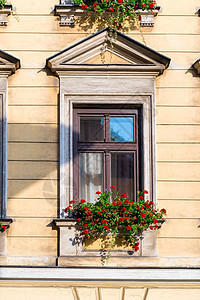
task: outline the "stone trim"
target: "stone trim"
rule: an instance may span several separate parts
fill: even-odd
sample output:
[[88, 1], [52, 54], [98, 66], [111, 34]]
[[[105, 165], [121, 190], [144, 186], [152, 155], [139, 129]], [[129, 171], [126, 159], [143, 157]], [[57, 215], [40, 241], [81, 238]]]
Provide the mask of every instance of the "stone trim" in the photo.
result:
[[12, 13], [12, 5], [8, 4], [4, 5], [3, 8], [1, 5], [0, 7], [0, 26], [7, 26], [7, 20], [8, 16]]
[[[55, 10], [55, 15], [60, 17], [60, 23], [59, 21], [60, 26], [72, 26], [72, 28], [75, 24], [74, 19], [74, 17], [79, 17], [83, 15], [83, 11], [85, 11], [78, 5], [74, 5], [73, 2], [70, 4], [65, 4], [55, 5], [54, 12]], [[154, 18], [158, 13], [161, 7], [157, 7], [153, 10], [144, 11], [140, 9], [136, 10], [136, 14], [138, 12], [141, 17], [140, 26], [143, 27], [153, 27], [154, 25]]]
[[103, 282], [138, 282], [165, 282], [165, 285], [167, 282], [188, 283], [194, 283], [200, 282], [200, 268], [113, 268], [96, 268], [84, 267], [80, 268], [66, 267], [68, 268], [58, 267], [54, 268], [50, 267], [46, 268], [42, 267], [30, 267], [1, 267], [0, 278], [5, 281], [25, 281], [36, 280], [45, 282], [50, 281], [69, 281], [74, 282], [78, 281]]

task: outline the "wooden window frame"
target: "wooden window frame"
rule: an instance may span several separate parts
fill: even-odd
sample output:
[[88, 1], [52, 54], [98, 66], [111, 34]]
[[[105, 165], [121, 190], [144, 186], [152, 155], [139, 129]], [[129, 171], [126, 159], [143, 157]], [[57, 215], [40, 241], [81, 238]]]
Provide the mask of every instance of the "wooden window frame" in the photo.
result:
[[[139, 133], [139, 123], [141, 123], [139, 109], [134, 107], [132, 108], [107, 108], [106, 106], [94, 109], [88, 106], [87, 108], [73, 108], [73, 133], [74, 131], [73, 140], [73, 199], [80, 199], [80, 177], [79, 173], [80, 169], [80, 158], [79, 154], [83, 152], [93, 152], [104, 153], [104, 172], [103, 170], [104, 178], [104, 184], [103, 189], [109, 189], [111, 182], [111, 153], [132, 153], [134, 158], [134, 200], [137, 201], [137, 192], [140, 188], [140, 184], [139, 179], [140, 175], [139, 173], [140, 165], [139, 161], [140, 153], [140, 148], [139, 144], [141, 144]], [[80, 116], [101, 116], [104, 118], [103, 127], [103, 141], [79, 141], [80, 131]], [[134, 120], [133, 125], [133, 141], [110, 141], [110, 117], [127, 117], [133, 117]]]

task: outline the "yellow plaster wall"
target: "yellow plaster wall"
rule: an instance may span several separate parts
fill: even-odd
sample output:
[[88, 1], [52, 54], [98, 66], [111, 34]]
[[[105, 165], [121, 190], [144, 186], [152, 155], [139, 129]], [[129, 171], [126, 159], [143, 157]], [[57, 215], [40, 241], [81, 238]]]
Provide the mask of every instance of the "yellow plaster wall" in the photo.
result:
[[[57, 256], [57, 233], [49, 226], [50, 218], [57, 217], [58, 181], [58, 103], [59, 81], [45, 67], [46, 58], [75, 43], [96, 31], [93, 27], [86, 33], [78, 25], [74, 28], [59, 26], [58, 17], [54, 17], [53, 10], [55, 4], [59, 4], [58, 0], [29, 1], [19, 0], [11, 0], [17, 11], [19, 22], [11, 15], [8, 20], [8, 27], [0, 27], [1, 49], [15, 56], [21, 60], [21, 68], [8, 81], [8, 215], [17, 220], [7, 232], [7, 253], [11, 256]], [[192, 63], [200, 56], [200, 19], [196, 13], [200, 0], [180, 1], [168, 0], [158, 0], [161, 10], [155, 20], [155, 27], [142, 29], [147, 45], [172, 59], [169, 69], [161, 76], [156, 79], [157, 153], [157, 186], [158, 206], [167, 208], [168, 212], [167, 221], [160, 230], [158, 236], [158, 256], [182, 256], [195, 257], [199, 256], [200, 242], [198, 224], [198, 220], [200, 209], [200, 129], [200, 79], [191, 67]], [[131, 31], [127, 34], [142, 43], [142, 35], [137, 31]], [[155, 299], [155, 294], [162, 291], [152, 290], [147, 299]], [[167, 299], [172, 296], [173, 292], [168, 291], [164, 294]], [[174, 292], [178, 299], [187, 296]], [[141, 299], [130, 296], [126, 299]]]

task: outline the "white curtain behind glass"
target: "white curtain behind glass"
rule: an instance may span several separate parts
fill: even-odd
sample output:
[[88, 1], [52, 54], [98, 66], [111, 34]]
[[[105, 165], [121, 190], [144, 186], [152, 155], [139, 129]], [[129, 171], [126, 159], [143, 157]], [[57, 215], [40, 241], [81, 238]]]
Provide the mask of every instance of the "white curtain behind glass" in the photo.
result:
[[103, 163], [103, 153], [80, 153], [80, 197], [90, 202], [93, 202], [96, 197], [96, 191], [103, 191], [103, 172], [104, 168]]

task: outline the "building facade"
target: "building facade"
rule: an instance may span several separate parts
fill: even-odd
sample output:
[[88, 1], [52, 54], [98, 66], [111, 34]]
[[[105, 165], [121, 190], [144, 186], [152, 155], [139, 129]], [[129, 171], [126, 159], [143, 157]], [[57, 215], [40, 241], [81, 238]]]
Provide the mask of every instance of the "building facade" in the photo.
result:
[[[14, 298], [46, 299], [52, 296], [56, 299], [122, 299], [146, 300], [157, 299], [199, 299], [200, 289], [200, 257], [199, 215], [200, 209], [200, 117], [200, 82], [199, 78], [200, 36], [199, 0], [183, 1], [159, 0], [160, 11], [154, 18], [154, 26], [142, 26], [142, 34], [135, 27], [123, 33], [118, 32], [110, 45], [109, 28], [84, 27], [81, 23], [69, 26], [69, 11], [56, 0], [32, 1], [12, 0], [12, 8], [16, 7], [17, 16], [12, 14], [7, 17], [7, 27], [4, 20], [0, 27], [1, 46], [0, 59], [0, 144], [1, 148], [0, 167], [1, 223], [9, 228], [4, 232], [0, 232], [0, 295], [8, 299]], [[74, 242], [77, 232], [73, 222], [64, 218], [64, 209], [72, 199], [81, 197], [92, 198], [95, 190], [112, 185], [112, 171], [123, 166], [121, 162], [134, 165], [133, 171], [125, 167], [122, 171], [130, 172], [129, 181], [124, 181], [115, 174], [115, 183], [125, 187], [133, 199], [138, 189], [148, 189], [150, 198], [160, 209], [164, 207], [167, 211], [166, 221], [157, 232], [145, 232], [140, 251], [132, 254], [128, 249], [115, 248], [107, 265], [102, 265], [99, 240], [86, 245]], [[99, 134], [94, 129], [103, 124], [100, 117], [115, 121], [125, 115], [135, 123], [133, 136], [125, 137], [130, 125], [126, 124], [121, 137], [118, 128], [113, 134], [111, 124], [109, 134], [118, 144], [106, 146], [99, 137], [100, 144], [91, 144], [91, 136]], [[96, 181], [84, 183], [82, 173], [89, 178], [94, 172]], [[84, 124], [91, 116], [95, 116], [94, 123]], [[80, 144], [76, 136], [82, 134], [84, 143]], [[122, 145], [120, 138], [130, 142]]]

